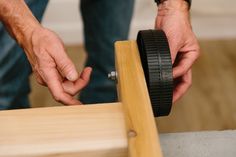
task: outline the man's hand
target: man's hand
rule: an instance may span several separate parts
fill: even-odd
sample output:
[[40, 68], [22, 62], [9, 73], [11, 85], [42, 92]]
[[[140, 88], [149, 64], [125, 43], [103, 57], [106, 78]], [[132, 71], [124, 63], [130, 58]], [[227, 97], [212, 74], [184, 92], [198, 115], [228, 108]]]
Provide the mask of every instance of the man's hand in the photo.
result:
[[67, 55], [65, 51], [64, 46], [62, 42], [58, 36], [53, 32], [40, 26], [35, 28], [30, 34], [30, 44], [25, 44], [23, 47], [31, 64], [34, 73], [38, 83], [44, 85], [48, 87], [55, 100], [64, 104], [69, 105], [75, 105], [81, 103], [73, 97], [77, 93], [86, 86], [89, 81], [90, 76], [91, 72], [91, 68], [85, 68], [79, 77], [74, 65]]
[[192, 81], [192, 77], [191, 68], [196, 59], [199, 57], [199, 46], [196, 38], [192, 30], [189, 14], [188, 7], [188, 3], [183, 0], [167, 0], [158, 6], [158, 14], [156, 19], [155, 28], [164, 30], [167, 36], [169, 43], [171, 54], [173, 66], [173, 75], [175, 84], [173, 98], [173, 102], [176, 102], [188, 89], [191, 85]]
[[58, 36], [53, 32], [47, 29], [42, 27], [37, 20], [33, 15], [23, 0], [0, 0], [0, 19], [8, 30], [9, 32], [17, 41], [25, 51], [29, 61], [30, 62], [35, 75], [38, 82], [39, 83], [48, 87], [55, 100], [59, 101], [66, 105], [72, 105], [81, 104], [78, 100], [73, 97], [76, 94], [83, 88], [86, 86], [89, 81], [90, 76], [92, 68], [85, 68], [79, 77], [74, 65], [67, 55], [65, 51], [64, 46], [62, 42]]

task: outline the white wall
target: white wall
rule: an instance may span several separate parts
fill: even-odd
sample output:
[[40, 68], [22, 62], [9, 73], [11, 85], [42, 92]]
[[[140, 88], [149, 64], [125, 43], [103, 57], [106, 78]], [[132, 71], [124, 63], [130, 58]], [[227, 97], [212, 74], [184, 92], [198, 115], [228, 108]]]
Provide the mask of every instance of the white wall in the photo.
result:
[[74, 44], [81, 43], [82, 41], [82, 27], [81, 18], [78, 10], [79, 4], [78, 5], [79, 0], [50, 0], [43, 21], [43, 25], [49, 28], [50, 28], [56, 32], [62, 37], [63, 41], [67, 44]]
[[193, 0], [192, 13], [192, 21], [194, 30], [199, 38], [236, 38], [236, 1], [234, 0]]
[[[205, 38], [209, 39], [216, 38], [236, 38], [236, 0], [193, 0], [192, 13], [192, 21], [194, 30], [199, 38]], [[79, 5], [79, 0], [51, 0], [48, 7], [43, 21], [43, 25], [50, 28], [59, 34], [62, 38], [66, 44], [76, 44], [81, 43], [83, 38], [82, 33], [82, 24], [79, 11], [78, 9]], [[131, 27], [130, 38], [135, 38], [138, 30], [143, 29], [153, 28], [154, 24], [154, 20], [156, 15], [156, 7], [152, 0], [136, 0], [135, 12]]]

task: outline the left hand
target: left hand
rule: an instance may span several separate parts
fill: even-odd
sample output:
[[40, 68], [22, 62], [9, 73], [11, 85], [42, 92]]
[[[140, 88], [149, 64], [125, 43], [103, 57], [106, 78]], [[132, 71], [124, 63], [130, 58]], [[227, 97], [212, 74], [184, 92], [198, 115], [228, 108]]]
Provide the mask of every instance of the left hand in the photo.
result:
[[189, 14], [188, 5], [184, 0], [167, 0], [158, 6], [158, 13], [155, 24], [156, 29], [162, 29], [166, 33], [169, 43], [170, 48], [173, 67], [173, 75], [175, 84], [174, 89], [173, 98], [173, 102], [175, 102], [180, 98], [181, 98], [191, 85], [192, 81], [192, 77], [191, 68], [193, 64], [199, 56], [199, 47], [198, 42], [192, 30]]
[[57, 101], [66, 105], [78, 105], [82, 103], [74, 97], [78, 93], [89, 83], [89, 81], [92, 69], [89, 67], [85, 68], [80, 75], [78, 73], [74, 64], [68, 56], [65, 50], [64, 45], [61, 39], [57, 35], [57, 34], [50, 30], [41, 26], [42, 25], [36, 25], [36, 27], [31, 27], [32, 31], [31, 30], [25, 31], [25, 38], [28, 39], [20, 43], [26, 53], [28, 59], [32, 67], [35, 76], [38, 83], [42, 85], [47, 86], [53, 97]]

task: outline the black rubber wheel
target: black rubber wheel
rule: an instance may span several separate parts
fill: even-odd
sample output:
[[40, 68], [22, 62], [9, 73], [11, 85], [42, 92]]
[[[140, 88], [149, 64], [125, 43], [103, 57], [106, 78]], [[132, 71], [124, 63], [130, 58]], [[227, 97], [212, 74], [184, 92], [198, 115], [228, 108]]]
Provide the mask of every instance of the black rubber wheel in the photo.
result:
[[173, 88], [172, 65], [170, 51], [168, 41], [164, 31], [160, 30], [143, 30], [139, 32], [137, 38], [137, 42], [143, 69], [144, 71], [147, 84], [150, 98], [152, 104], [153, 112], [155, 117], [160, 116], [166, 116], [170, 113], [172, 105]]

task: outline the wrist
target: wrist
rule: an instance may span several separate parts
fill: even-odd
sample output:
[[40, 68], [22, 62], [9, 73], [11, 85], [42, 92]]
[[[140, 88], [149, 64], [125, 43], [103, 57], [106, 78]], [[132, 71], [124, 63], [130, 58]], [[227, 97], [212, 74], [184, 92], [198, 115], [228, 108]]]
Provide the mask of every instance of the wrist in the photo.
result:
[[158, 9], [161, 8], [159, 9], [172, 10], [177, 10], [182, 11], [189, 12], [190, 4], [191, 3], [189, 3], [185, 0], [162, 0], [160, 4], [158, 5]]
[[21, 45], [22, 47], [26, 47], [30, 45], [31, 45], [31, 40], [34, 32], [41, 28], [42, 27], [39, 22], [35, 19], [31, 19], [30, 21], [30, 19], [24, 22], [27, 24], [18, 27], [18, 33], [15, 33], [15, 35], [16, 39], [20, 46]]
[[24, 46], [30, 39], [31, 33], [32, 35], [33, 30], [40, 26], [39, 22], [37, 20], [33, 15], [23, 0], [14, 1], [16, 0], [10, 0], [8, 1], [0, 1], [0, 19], [3, 23], [6, 28], [12, 37], [16, 39], [18, 43], [22, 46]]

